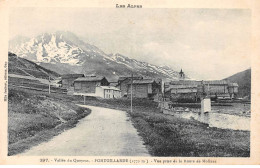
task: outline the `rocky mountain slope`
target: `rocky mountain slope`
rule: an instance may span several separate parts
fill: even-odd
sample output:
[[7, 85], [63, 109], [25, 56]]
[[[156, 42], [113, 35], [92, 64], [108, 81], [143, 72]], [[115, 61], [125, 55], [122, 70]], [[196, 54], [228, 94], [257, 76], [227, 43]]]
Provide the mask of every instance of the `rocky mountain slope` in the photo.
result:
[[11, 74], [19, 75], [24, 76], [30, 76], [34, 78], [49, 79], [49, 77], [50, 75], [51, 79], [54, 79], [60, 76], [58, 73], [52, 71], [42, 67], [33, 62], [23, 58], [17, 57], [18, 56], [10, 52], [8, 54], [8, 73]]
[[242, 97], [251, 95], [251, 68], [244, 71], [237, 73], [227, 78], [224, 79], [227, 80], [231, 82], [238, 83], [239, 87], [238, 91], [238, 95]]
[[106, 76], [110, 80], [116, 80], [120, 76], [128, 76], [132, 73], [135, 75], [140, 75], [149, 77], [158, 78], [176, 79], [179, 73], [166, 66], [158, 66], [132, 59], [117, 53], [118, 54], [106, 54], [100, 49], [93, 45], [86, 43], [81, 40], [74, 34], [70, 32], [57, 32], [55, 33], [46, 33], [30, 39], [21, 36], [10, 41], [9, 50], [16, 54], [20, 57], [28, 59], [35, 62], [40, 65], [51, 70], [61, 74], [70, 73], [80, 73], [100, 75]]

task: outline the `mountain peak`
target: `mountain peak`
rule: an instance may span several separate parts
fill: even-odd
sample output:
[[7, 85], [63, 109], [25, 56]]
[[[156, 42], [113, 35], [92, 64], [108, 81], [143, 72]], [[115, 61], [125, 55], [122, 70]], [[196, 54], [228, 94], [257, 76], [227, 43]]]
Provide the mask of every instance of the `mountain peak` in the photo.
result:
[[83, 41], [77, 36], [74, 33], [66, 31], [58, 31], [56, 32], [48, 33], [44, 33], [36, 37], [25, 40], [19, 40], [14, 43], [10, 40], [10, 46], [9, 50], [21, 57], [28, 59], [44, 66], [53, 70], [56, 69], [60, 74], [69, 72], [90, 74], [95, 73], [98, 75], [106, 76], [113, 79], [133, 73], [137, 75], [141, 75], [151, 77], [159, 77], [164, 78], [177, 79], [178, 73], [168, 67], [158, 66], [132, 59], [119, 53], [111, 54], [107, 54], [105, 53], [97, 47], [89, 44]]

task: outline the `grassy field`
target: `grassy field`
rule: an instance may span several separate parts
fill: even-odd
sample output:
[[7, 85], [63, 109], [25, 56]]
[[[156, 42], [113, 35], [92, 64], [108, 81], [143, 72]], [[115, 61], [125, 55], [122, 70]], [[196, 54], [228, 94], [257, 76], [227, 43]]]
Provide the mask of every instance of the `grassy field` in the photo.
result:
[[90, 109], [81, 108], [70, 102], [76, 97], [71, 97], [66, 95], [52, 94], [48, 94], [41, 92], [17, 89], [13, 88], [9, 88], [8, 107], [8, 155], [12, 155], [23, 152], [25, 150], [44, 141], [46, 141], [64, 131], [75, 126], [77, 124], [78, 120], [90, 114]]
[[127, 111], [135, 127], [144, 141], [151, 155], [156, 156], [177, 156], [200, 157], [250, 157], [250, 131], [240, 131], [207, 127], [209, 126], [195, 120], [191, 120], [179, 118], [173, 116], [162, 114], [157, 107], [157, 103], [147, 100], [142, 99], [134, 100], [133, 105], [134, 103], [133, 113], [130, 112], [130, 100], [100, 100], [93, 98], [88, 98], [86, 102], [87, 104], [119, 109]]

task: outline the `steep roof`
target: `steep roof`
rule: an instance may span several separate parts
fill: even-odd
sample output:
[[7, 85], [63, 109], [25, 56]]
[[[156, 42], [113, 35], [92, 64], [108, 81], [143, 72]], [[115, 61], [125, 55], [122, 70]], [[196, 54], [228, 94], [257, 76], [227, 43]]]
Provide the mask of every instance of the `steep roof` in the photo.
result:
[[84, 77], [84, 74], [65, 74], [61, 76], [63, 79], [66, 78], [73, 78]]
[[107, 79], [105, 77], [101, 76], [87, 76], [85, 77], [81, 77], [76, 79], [75, 81], [90, 81], [88, 82], [93, 81], [100, 81], [104, 79], [104, 78]]

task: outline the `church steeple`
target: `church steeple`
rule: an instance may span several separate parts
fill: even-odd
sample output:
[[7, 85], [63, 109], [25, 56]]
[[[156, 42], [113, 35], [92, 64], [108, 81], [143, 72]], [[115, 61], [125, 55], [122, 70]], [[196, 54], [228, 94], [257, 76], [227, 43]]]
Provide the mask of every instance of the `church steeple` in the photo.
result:
[[179, 80], [184, 80], [185, 79], [185, 75], [183, 71], [182, 72], [182, 68], [181, 71], [179, 73]]

